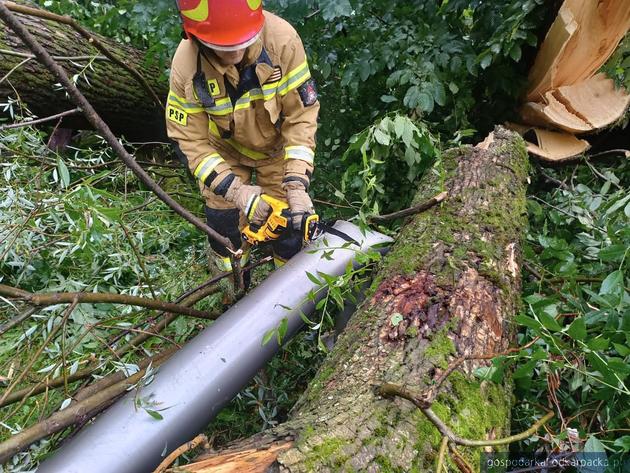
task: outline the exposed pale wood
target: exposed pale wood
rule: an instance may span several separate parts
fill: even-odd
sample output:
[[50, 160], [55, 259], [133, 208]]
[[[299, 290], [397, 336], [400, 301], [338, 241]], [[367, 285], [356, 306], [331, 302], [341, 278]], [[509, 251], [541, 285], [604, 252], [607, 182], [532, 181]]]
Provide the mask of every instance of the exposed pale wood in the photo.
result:
[[558, 87], [576, 84], [592, 77], [610, 57], [630, 27], [630, 2], [626, 0], [566, 0], [542, 45], [533, 67], [530, 72], [530, 85], [527, 95], [527, 101], [539, 102], [545, 93]]
[[[630, 94], [623, 87], [617, 88], [612, 80], [598, 71], [611, 56], [630, 28], [630, 0], [565, 0], [540, 49], [529, 75], [529, 87], [521, 112], [521, 118], [526, 124], [535, 126], [536, 143], [528, 141], [528, 151], [543, 160], [557, 162], [576, 158], [589, 148], [590, 144], [571, 135], [598, 131], [611, 125], [623, 117], [630, 104]], [[563, 131], [554, 132], [548, 129]]]
[[263, 473], [276, 462], [278, 455], [290, 449], [293, 445], [293, 441], [283, 441], [262, 449], [253, 448], [244, 450], [218, 454], [210, 457], [202, 461], [187, 465], [183, 468], [179, 468], [168, 470], [174, 473], [178, 472], [205, 473]]
[[536, 125], [545, 126], [553, 126], [574, 134], [594, 131], [609, 126], [622, 116], [630, 103], [630, 96], [625, 89], [616, 87], [613, 80], [600, 73], [579, 83], [568, 86], [563, 86], [545, 93], [543, 103], [529, 102], [524, 105], [521, 114], [525, 122]]
[[589, 143], [585, 140], [579, 139], [571, 134], [563, 132], [557, 132], [535, 127], [529, 127], [516, 124], [510, 123], [506, 126], [524, 136], [530, 129], [535, 135], [536, 140], [526, 140], [527, 148], [528, 152], [537, 157], [543, 160], [553, 162], [560, 162], [575, 159], [587, 151], [590, 147]]

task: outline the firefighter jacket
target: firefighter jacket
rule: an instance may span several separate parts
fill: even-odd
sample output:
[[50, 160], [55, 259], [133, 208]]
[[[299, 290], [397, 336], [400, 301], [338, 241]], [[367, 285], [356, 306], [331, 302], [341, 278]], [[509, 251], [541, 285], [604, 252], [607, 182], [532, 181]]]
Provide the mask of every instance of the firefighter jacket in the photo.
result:
[[284, 170], [285, 180], [302, 180], [308, 186], [313, 165], [319, 104], [302, 43], [296, 31], [284, 20], [268, 12], [264, 12], [266, 20], [259, 39], [246, 50], [243, 60], [239, 66], [222, 65], [210, 49], [199, 47], [195, 40], [182, 40], [173, 59], [166, 115], [167, 131], [170, 138], [175, 141], [179, 152], [185, 156], [190, 170], [199, 181], [204, 195], [209, 191], [223, 197], [234, 177], [230, 172], [230, 162], [255, 167], [275, 163]]

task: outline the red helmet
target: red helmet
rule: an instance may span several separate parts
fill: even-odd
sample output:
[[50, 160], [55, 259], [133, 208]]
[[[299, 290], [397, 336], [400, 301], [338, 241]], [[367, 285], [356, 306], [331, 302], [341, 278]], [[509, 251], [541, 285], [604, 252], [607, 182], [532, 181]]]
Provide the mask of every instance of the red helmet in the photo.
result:
[[215, 49], [226, 50], [242, 49], [253, 42], [262, 29], [264, 22], [264, 18], [262, 10], [262, 0], [177, 0], [178, 7], [182, 17], [184, 30], [188, 37], [194, 36], [208, 46]]

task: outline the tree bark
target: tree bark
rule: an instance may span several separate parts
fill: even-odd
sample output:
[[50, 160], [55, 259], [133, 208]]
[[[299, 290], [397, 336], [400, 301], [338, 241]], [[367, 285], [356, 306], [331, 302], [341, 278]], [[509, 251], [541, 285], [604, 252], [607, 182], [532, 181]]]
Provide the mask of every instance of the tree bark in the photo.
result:
[[[134, 140], [162, 140], [166, 138], [163, 112], [146, 90], [130, 73], [106, 58], [82, 36], [70, 26], [33, 16], [15, 13], [19, 18], [49, 53], [58, 58], [61, 65], [71, 77], [79, 74], [76, 80], [79, 88], [104, 120], [116, 134]], [[7, 97], [21, 100], [33, 114], [42, 118], [74, 108], [63, 90], [54, 86], [57, 81], [50, 72], [35, 59], [30, 50], [0, 21], [0, 79], [9, 74], [0, 84], [0, 101], [5, 103]], [[150, 86], [164, 103], [168, 90], [168, 82], [159, 64], [148, 64], [144, 57], [144, 52], [94, 34], [114, 55], [132, 66], [147, 79]], [[91, 128], [81, 114], [63, 118], [63, 127], [76, 129]]]
[[[296, 472], [325, 471], [413, 472], [434, 471], [443, 437], [424, 412], [405, 399], [379, 397], [376, 387], [390, 382], [417, 393], [427, 389], [457, 357], [503, 352], [514, 339], [512, 319], [519, 310], [521, 293], [520, 268], [522, 234], [526, 223], [526, 193], [528, 165], [524, 142], [514, 133], [498, 128], [489, 149], [466, 147], [446, 153], [442, 160], [443, 187], [434, 173], [427, 173], [415, 200], [420, 203], [441, 191], [448, 190], [448, 197], [442, 204], [414, 217], [402, 231], [396, 243], [377, 274], [368, 298], [355, 314], [332, 352], [291, 413], [289, 421], [218, 454], [234, 455], [239, 449], [266, 448], [274, 442], [295, 440], [293, 446], [277, 456], [275, 471]], [[467, 361], [454, 370], [438, 390], [431, 409], [457, 436], [477, 440], [498, 439], [509, 435], [513, 385], [507, 373], [500, 384], [475, 378], [474, 370], [488, 361]], [[479, 468], [480, 448], [462, 447], [458, 452], [475, 469]], [[460, 459], [446, 455], [448, 471], [455, 471]]]

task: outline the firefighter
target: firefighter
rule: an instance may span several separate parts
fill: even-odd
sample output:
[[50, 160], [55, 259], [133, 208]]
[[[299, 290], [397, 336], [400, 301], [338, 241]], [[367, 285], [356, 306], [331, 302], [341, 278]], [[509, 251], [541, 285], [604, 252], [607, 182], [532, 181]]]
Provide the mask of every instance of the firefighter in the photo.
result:
[[[241, 230], [246, 224], [263, 225], [272, 209], [261, 197], [263, 193], [287, 202], [291, 211], [291, 226], [295, 230], [272, 243], [275, 265], [280, 265], [299, 251], [303, 243], [302, 228], [305, 218], [315, 213], [308, 191], [313, 169], [319, 101], [301, 40], [294, 28], [284, 20], [262, 9], [262, 0], [177, 0], [185, 35], [179, 46], [172, 61], [166, 117], [167, 131], [180, 159], [186, 162], [190, 171], [197, 180], [206, 205], [205, 210], [208, 225], [230, 240], [237, 249], [241, 246]], [[211, 240], [211, 247], [218, 256], [217, 263], [222, 271], [232, 270], [227, 248]], [[245, 264], [248, 254], [247, 250], [241, 264]]]

